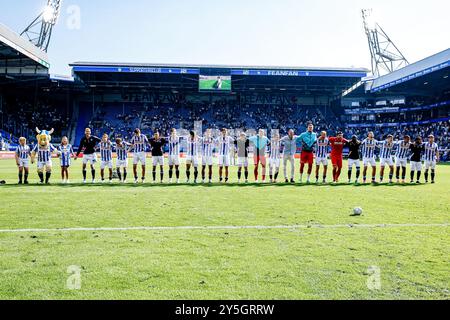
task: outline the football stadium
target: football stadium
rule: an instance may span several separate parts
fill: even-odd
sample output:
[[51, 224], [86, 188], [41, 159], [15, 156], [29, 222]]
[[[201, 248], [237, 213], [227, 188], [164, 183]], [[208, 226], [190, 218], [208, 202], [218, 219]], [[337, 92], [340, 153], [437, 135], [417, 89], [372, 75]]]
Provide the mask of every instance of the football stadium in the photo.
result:
[[[356, 27], [366, 32], [369, 45], [366, 67], [305, 67], [232, 64], [149, 63], [143, 53], [141, 62], [71, 61], [69, 77], [52, 74], [49, 44], [53, 29], [65, 27], [57, 22], [63, 1], [49, 0], [46, 8], [22, 34], [0, 23], [0, 218], [0, 299], [11, 300], [305, 300], [446, 300], [450, 298], [449, 241], [450, 186], [449, 145], [450, 105], [450, 48], [415, 61], [408, 61], [378, 24], [369, 27], [367, 10], [355, 18]], [[37, 36], [29, 37], [35, 27]]]

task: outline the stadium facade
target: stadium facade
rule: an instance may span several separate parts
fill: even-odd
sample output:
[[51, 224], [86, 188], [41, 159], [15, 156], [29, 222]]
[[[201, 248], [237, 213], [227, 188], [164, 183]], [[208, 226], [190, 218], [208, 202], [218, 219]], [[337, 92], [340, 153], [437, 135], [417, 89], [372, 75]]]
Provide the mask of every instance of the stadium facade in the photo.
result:
[[[284, 131], [290, 127], [301, 130], [306, 120], [315, 120], [330, 131], [343, 130], [348, 134], [360, 133], [364, 130], [390, 128], [395, 131], [401, 131], [402, 127], [413, 125], [445, 124], [448, 129], [450, 92], [450, 48], [444, 51], [384, 76], [374, 79], [368, 76], [369, 70], [362, 68], [334, 68], [168, 64], [77, 62], [71, 64], [72, 73], [70, 77], [50, 75], [47, 55], [2, 25], [0, 31], [0, 103], [2, 135], [14, 137], [24, 135], [32, 138], [34, 125], [25, 119], [34, 119], [38, 125], [49, 126], [60, 125], [56, 130], [56, 136], [68, 135], [74, 145], [78, 141], [84, 127], [90, 125], [113, 134], [119, 134], [113, 127], [116, 122], [127, 118], [127, 127], [121, 128], [121, 136], [134, 126], [142, 126], [149, 131], [166, 129], [154, 114], [159, 114], [173, 126], [183, 125], [188, 129], [194, 125], [194, 121], [203, 121], [206, 125], [215, 126], [236, 124], [245, 129], [252, 125], [280, 129]], [[220, 121], [227, 113], [231, 117], [234, 109], [239, 109], [243, 119], [231, 119]], [[276, 109], [277, 121], [269, 121], [271, 107]], [[283, 117], [278, 114], [289, 109], [284, 118], [291, 120], [287, 125], [282, 125]], [[257, 121], [246, 119], [256, 114], [262, 118]], [[52, 114], [53, 120], [45, 121], [45, 112]], [[166, 111], [170, 109], [175, 116], [173, 120]], [[20, 112], [18, 117], [10, 111]], [[297, 112], [291, 108], [307, 111]]]

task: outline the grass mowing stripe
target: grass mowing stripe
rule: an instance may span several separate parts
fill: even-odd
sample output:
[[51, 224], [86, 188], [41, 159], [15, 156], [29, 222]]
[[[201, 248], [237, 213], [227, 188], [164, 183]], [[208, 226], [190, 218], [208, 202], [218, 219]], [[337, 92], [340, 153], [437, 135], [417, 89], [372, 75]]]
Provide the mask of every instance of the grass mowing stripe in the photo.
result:
[[324, 228], [328, 229], [349, 228], [414, 228], [423, 227], [427, 228], [432, 227], [449, 227], [448, 223], [440, 224], [414, 224], [352, 224], [330, 225], [306, 225], [276, 226], [181, 226], [165, 227], [161, 226], [147, 227], [115, 227], [81, 228], [74, 228], [32, 229], [8, 229], [0, 230], [0, 233], [18, 233], [41, 232], [74, 232], [81, 231], [79, 232], [92, 231], [160, 231], [183, 230], [231, 230], [254, 229], [261, 230], [284, 229], [305, 229], [314, 228], [319, 229]]

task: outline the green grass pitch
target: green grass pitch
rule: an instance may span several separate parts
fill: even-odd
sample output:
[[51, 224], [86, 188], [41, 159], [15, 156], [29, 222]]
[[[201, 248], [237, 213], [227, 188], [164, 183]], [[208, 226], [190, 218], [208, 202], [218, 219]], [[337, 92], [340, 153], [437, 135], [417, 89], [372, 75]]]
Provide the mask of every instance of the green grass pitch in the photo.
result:
[[[6, 179], [9, 184], [0, 187], [0, 299], [450, 299], [450, 293], [450, 236], [448, 227], [450, 208], [450, 166], [440, 165], [437, 169], [437, 184], [433, 185], [309, 185], [214, 185], [209, 186], [167, 185], [80, 185], [80, 161], [72, 167], [72, 185], [59, 185], [59, 166], [55, 164], [52, 186], [36, 186], [35, 165], [31, 169], [32, 185], [16, 187], [16, 168], [12, 160], [0, 161], [0, 179]], [[285, 228], [220, 228], [226, 226], [289, 226]], [[361, 217], [349, 216], [356, 205], [365, 209]], [[126, 229], [131, 227], [169, 227], [165, 229]], [[70, 265], [79, 268], [79, 273], [70, 274]], [[236, 168], [231, 169], [232, 182], [236, 181]], [[62, 228], [89, 228], [85, 230], [54, 230]], [[94, 230], [94, 228], [121, 228], [125, 229]], [[347, 227], [348, 223], [361, 227]], [[387, 227], [374, 227], [385, 223]]]

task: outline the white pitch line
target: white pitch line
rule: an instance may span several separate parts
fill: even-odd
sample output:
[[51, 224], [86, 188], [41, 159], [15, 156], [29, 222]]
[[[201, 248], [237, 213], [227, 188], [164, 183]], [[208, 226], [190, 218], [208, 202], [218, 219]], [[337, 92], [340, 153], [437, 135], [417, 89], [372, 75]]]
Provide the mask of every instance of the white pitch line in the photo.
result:
[[436, 224], [419, 224], [407, 223], [405, 224], [349, 224], [327, 225], [311, 224], [313, 225], [291, 225], [257, 226], [173, 226], [165, 227], [161, 226], [139, 227], [99, 227], [85, 228], [81, 227], [77, 228], [44, 228], [40, 229], [36, 228], [26, 229], [0, 229], [0, 233], [42, 233], [65, 232], [113, 231], [156, 231], [191, 230], [238, 230], [249, 229], [260, 230], [283, 229], [307, 229], [311, 228], [320, 229], [357, 228], [413, 228], [448, 227], [450, 223]]

